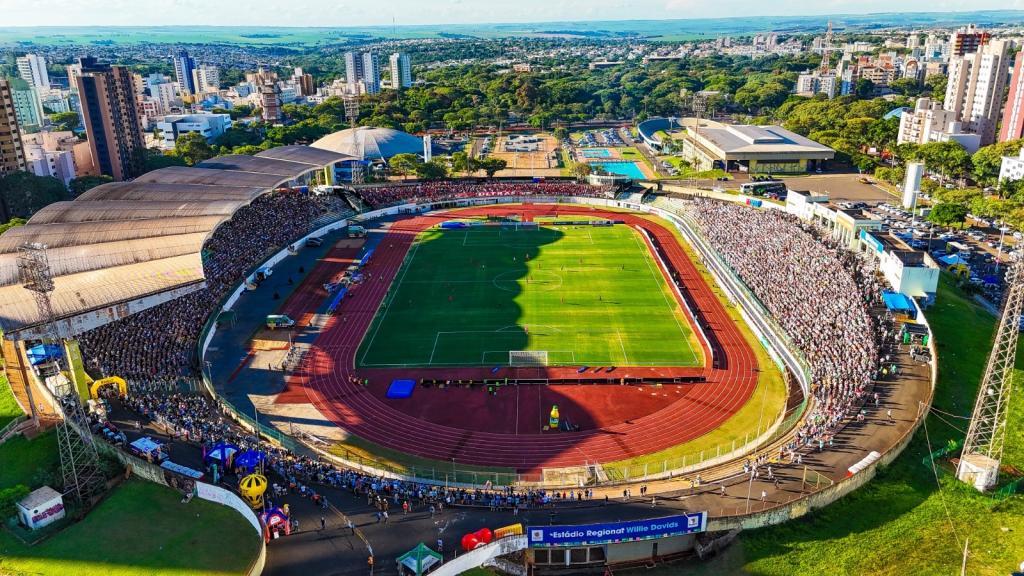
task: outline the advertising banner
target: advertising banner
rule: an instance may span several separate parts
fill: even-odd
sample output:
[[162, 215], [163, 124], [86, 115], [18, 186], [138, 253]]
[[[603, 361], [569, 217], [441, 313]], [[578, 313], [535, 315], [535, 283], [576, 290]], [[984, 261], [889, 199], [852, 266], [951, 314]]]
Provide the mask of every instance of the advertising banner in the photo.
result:
[[706, 530], [707, 512], [696, 512], [682, 515], [623, 522], [567, 526], [531, 526], [527, 528], [530, 547], [574, 546], [626, 542], [661, 538], [699, 532]]

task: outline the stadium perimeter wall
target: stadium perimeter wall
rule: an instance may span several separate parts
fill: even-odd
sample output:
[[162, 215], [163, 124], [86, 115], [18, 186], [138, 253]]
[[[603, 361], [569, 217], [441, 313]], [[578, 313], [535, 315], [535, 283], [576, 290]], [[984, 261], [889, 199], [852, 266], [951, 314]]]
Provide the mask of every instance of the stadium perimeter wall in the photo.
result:
[[[556, 203], [583, 204], [601, 207], [626, 209], [656, 215], [672, 223], [699, 252], [706, 262], [716, 262], [717, 254], [703, 243], [680, 215], [654, 207], [601, 198], [540, 196], [504, 197], [458, 199], [419, 204], [411, 203], [399, 204], [371, 211], [326, 225], [304, 236], [257, 267], [272, 266], [285, 258], [295, 250], [301, 250], [307, 237], [318, 236], [354, 223], [401, 214], [422, 213], [441, 208], [453, 208], [493, 204], [522, 203]], [[809, 373], [800, 353], [790, 343], [785, 334], [727, 267], [717, 266], [711, 271], [759, 340], [780, 367], [789, 367], [807, 397], [809, 393]], [[703, 451], [693, 464], [687, 465], [684, 457], [682, 466], [669, 469], [667, 465], [649, 473], [646, 467], [643, 475], [631, 477], [617, 483], [655, 480], [696, 472], [743, 456], [777, 439], [793, 428], [805, 414], [808, 405], [806, 401], [788, 417], [781, 413], [763, 433], [737, 447], [735, 443], [716, 449]], [[298, 440], [286, 435], [262, 422], [258, 423], [225, 402], [228, 412], [246, 428], [292, 450], [312, 451], [345, 467], [378, 476], [428, 483], [434, 480], [404, 474], [349, 460], [323, 450], [312, 443]], [[579, 487], [579, 472], [573, 469], [567, 472], [547, 471], [544, 476], [562, 478], [558, 483], [539, 483], [517, 482], [521, 486], [533, 485], [551, 488], [562, 487]], [[200, 340], [199, 358], [203, 359], [216, 331], [216, 314], [211, 314]], [[223, 312], [231, 309], [245, 289], [243, 281], [225, 300], [220, 308]], [[217, 397], [208, 369], [203, 361], [202, 382], [211, 396]], [[482, 483], [460, 485], [468, 488], [481, 487]]]
[[[615, 208], [624, 208], [656, 215], [672, 223], [700, 255], [716, 280], [729, 296], [772, 357], [783, 366], [789, 367], [807, 396], [810, 388], [809, 373], [806, 362], [764, 308], [705, 241], [684, 215], [654, 207], [606, 199], [574, 198], [503, 197], [488, 199], [477, 199], [422, 205], [408, 204], [369, 212], [360, 216], [358, 222], [400, 213], [426, 212], [441, 204], [446, 207], [521, 202], [543, 203], [547, 202], [587, 204]], [[921, 403], [916, 421], [894, 444], [883, 452], [881, 458], [860, 471], [817, 491], [757, 512], [709, 518], [707, 531], [714, 532], [765, 527], [799, 518], [816, 509], [824, 507], [861, 487], [874, 478], [880, 468], [888, 465], [904, 451], [923, 422], [923, 416], [931, 406], [937, 378], [937, 353], [931, 329], [923, 312], [916, 303], [919, 321], [928, 328], [930, 352], [932, 356], [930, 386], [927, 400]], [[498, 542], [443, 565], [443, 575], [453, 575], [493, 560], [507, 547], [509, 551], [523, 549], [524, 543], [511, 539], [507, 542]], [[737, 451], [745, 453], [785, 433], [799, 422], [806, 410], [806, 401], [797, 417], [783, 426], [780, 418], [765, 434]], [[383, 476], [423, 482], [428, 481], [345, 461], [308, 445], [303, 446], [329, 456], [343, 465]], [[214, 317], [208, 323], [206, 336], [202, 340], [200, 353], [203, 358], [212, 336]], [[208, 372], [204, 369], [203, 380], [209, 392], [216, 396]], [[311, 234], [316, 235], [346, 224], [335, 223]], [[230, 300], [232, 305], [242, 291], [238, 289]], [[285, 439], [280, 433], [272, 433], [271, 439]], [[709, 460], [700, 464], [700, 469], [713, 465]], [[729, 202], [746, 203], [730, 195]], [[279, 257], [275, 263], [287, 255], [286, 249]], [[242, 416], [232, 409], [236, 417], [244, 421]], [[225, 303], [224, 310], [231, 308]], [[737, 457], [731, 453], [724, 456]]]

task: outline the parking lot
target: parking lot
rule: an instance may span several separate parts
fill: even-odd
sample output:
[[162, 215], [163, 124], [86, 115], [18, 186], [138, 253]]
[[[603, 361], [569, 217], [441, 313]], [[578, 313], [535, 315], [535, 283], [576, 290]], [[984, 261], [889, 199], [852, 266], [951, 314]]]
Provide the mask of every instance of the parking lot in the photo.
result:
[[[941, 259], [957, 254], [967, 268], [964, 272], [969, 282], [977, 286], [986, 297], [993, 302], [999, 302], [1002, 296], [1003, 276], [1009, 263], [1024, 255], [1024, 251], [1017, 248], [1024, 234], [1010, 229], [1001, 230], [995, 227], [995, 223], [981, 218], [970, 218], [962, 230], [947, 230], [890, 203], [878, 203], [871, 205], [865, 204], [865, 209], [879, 218], [883, 223], [883, 231], [892, 235], [914, 249], [927, 251], [932, 258], [945, 268], [958, 261]], [[995, 259], [1001, 254], [998, 265]], [[861, 203], [854, 202], [848, 205], [853, 206]]]
[[875, 178], [849, 173], [841, 174], [819, 174], [783, 178], [789, 189], [800, 191], [807, 191], [817, 195], [827, 195], [834, 201], [856, 201], [872, 203], [898, 200], [894, 194], [875, 182]]

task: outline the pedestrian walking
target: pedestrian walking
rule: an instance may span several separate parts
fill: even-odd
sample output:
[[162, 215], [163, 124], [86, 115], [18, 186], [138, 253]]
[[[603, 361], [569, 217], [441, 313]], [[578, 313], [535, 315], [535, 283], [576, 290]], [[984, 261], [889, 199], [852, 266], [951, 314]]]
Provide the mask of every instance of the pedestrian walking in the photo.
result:
[[326, 520], [324, 516], [320, 516], [321, 531], [325, 530], [326, 526]]

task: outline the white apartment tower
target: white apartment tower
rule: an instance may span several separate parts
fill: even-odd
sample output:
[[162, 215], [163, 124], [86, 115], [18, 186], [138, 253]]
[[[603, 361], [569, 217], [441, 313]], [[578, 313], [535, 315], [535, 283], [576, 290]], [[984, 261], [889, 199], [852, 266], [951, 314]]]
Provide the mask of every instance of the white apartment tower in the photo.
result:
[[392, 53], [389, 58], [391, 79], [392, 87], [396, 89], [407, 88], [412, 85], [411, 62], [408, 55], [404, 53]]
[[46, 66], [46, 61], [43, 56], [32, 54], [27, 55], [16, 59], [19, 76], [32, 87], [42, 91], [49, 90], [51, 87]]
[[1009, 62], [1008, 53], [1009, 43], [1005, 40], [992, 40], [972, 52], [950, 58], [947, 89], [944, 104], [945, 110], [952, 112], [957, 121], [961, 123], [965, 132], [979, 135], [981, 147], [993, 143], [996, 137], [996, 129], [1002, 108], [1002, 101], [1008, 73]]
[[197, 93], [200, 94], [212, 92], [217, 92], [220, 88], [219, 67], [204, 64], [197, 67], [192, 71], [194, 85]]

